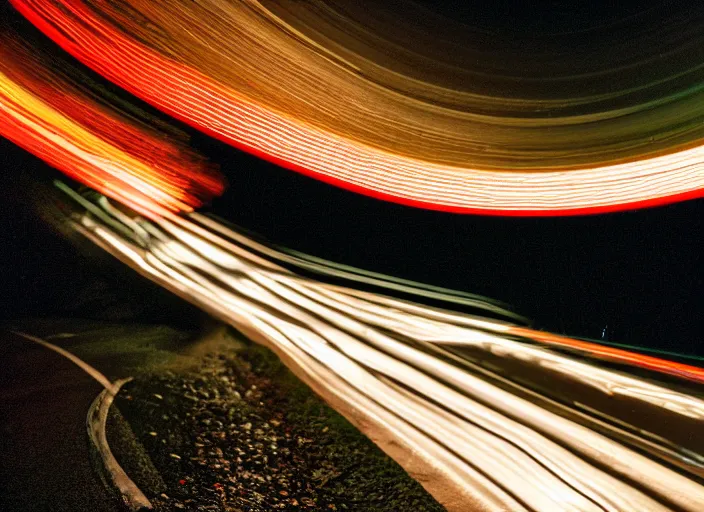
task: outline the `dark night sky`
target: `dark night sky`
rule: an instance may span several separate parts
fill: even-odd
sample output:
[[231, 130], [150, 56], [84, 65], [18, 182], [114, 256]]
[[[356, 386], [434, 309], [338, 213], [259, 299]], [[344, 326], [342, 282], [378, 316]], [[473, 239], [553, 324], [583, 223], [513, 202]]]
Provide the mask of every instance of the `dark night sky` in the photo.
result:
[[599, 337], [605, 324], [609, 324], [613, 339], [641, 344], [704, 352], [702, 313], [704, 305], [704, 271], [700, 242], [704, 234], [704, 201], [694, 201], [654, 209], [595, 216], [556, 218], [505, 218], [447, 214], [389, 204], [343, 191], [242, 155], [209, 140], [199, 140], [195, 143], [217, 158], [232, 182], [229, 191], [211, 207], [215, 213], [284, 245], [336, 261], [385, 273], [481, 294], [507, 302], [542, 327], [588, 337]]
[[[604, 326], [608, 323], [612, 340], [704, 355], [704, 269], [701, 242], [704, 237], [704, 201], [699, 200], [653, 209], [597, 216], [558, 218], [505, 218], [470, 216], [420, 210], [382, 202], [343, 191], [264, 162], [191, 131], [194, 145], [219, 164], [231, 183], [228, 192], [210, 207], [213, 212], [280, 244], [338, 262], [492, 297], [507, 302], [518, 312], [534, 320], [537, 327], [598, 339]], [[21, 192], [27, 181], [48, 180], [53, 171], [5, 140], [0, 140], [2, 206], [0, 210], [0, 288], [3, 292], [0, 307], [13, 314], [36, 313], [63, 299], [59, 289], [79, 264], [69, 245], [61, 243], [35, 217], [27, 195]]]

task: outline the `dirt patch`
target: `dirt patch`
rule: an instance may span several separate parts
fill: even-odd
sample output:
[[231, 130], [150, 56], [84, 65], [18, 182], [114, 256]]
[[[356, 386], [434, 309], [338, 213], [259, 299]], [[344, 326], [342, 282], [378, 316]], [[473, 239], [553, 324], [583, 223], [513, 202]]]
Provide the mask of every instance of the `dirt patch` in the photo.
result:
[[271, 352], [257, 345], [229, 346], [221, 344], [201, 357], [197, 366], [145, 375], [126, 385], [117, 400], [116, 404], [161, 475], [165, 486], [158, 495], [149, 496], [160, 510], [270, 511], [275, 510], [334, 510], [416, 512], [445, 510], [423, 488], [344, 418], [326, 405], [306, 386], [293, 376]]

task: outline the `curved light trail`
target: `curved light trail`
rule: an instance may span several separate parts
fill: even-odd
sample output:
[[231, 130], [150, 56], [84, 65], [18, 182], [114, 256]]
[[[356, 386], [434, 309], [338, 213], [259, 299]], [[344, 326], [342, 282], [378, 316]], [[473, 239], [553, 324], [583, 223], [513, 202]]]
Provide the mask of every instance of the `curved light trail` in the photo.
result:
[[[600, 366], [598, 352], [584, 346], [580, 358], [554, 352], [541, 342], [545, 334], [512, 325], [509, 318], [499, 320], [483, 317], [479, 306], [475, 315], [444, 310], [303, 277], [280, 266], [288, 257], [222, 225], [216, 231], [211, 227], [217, 220], [196, 215], [168, 217], [153, 221], [127, 216], [104, 199], [97, 199], [91, 214], [76, 213], [71, 224], [93, 241], [146, 276], [219, 317], [273, 349], [297, 373], [345, 413], [392, 435], [395, 443], [410, 449], [455, 486], [475, 510], [643, 510], [700, 510], [704, 505], [704, 445], [690, 433], [704, 423], [704, 401], [685, 387], [701, 390], [701, 369], [679, 364], [683, 387], [677, 390], [657, 381], [657, 370], [649, 380]], [[672, 362], [650, 358], [646, 367], [672, 374]], [[88, 200], [61, 186], [85, 210]], [[330, 274], [342, 278], [343, 273], [331, 266]], [[637, 353], [627, 362], [640, 366]], [[554, 383], [548, 390], [541, 382]]]
[[77, 180], [144, 213], [160, 214], [169, 211], [190, 211], [224, 190], [224, 183], [213, 167], [188, 147], [186, 135], [135, 107], [108, 95], [104, 89], [64, 59], [48, 56], [38, 48], [32, 48], [0, 21], [0, 134]]
[[[663, 24], [659, 52], [671, 64], [653, 65], [654, 55], [636, 55], [628, 45], [613, 45], [613, 54], [635, 59], [627, 65], [608, 55], [601, 59], [614, 67], [604, 69], [594, 55], [577, 55], [571, 60], [585, 61], [583, 72], [566, 73], [557, 49], [539, 59], [544, 68], [528, 69], [525, 76], [509, 76], [510, 65], [530, 67], [529, 60], [520, 61], [508, 51], [476, 46], [469, 52], [487, 68], [486, 53], [499, 69], [476, 69], [437, 64], [438, 77], [464, 76], [465, 82], [440, 85], [413, 76], [413, 69], [432, 66], [430, 57], [403, 51], [398, 40], [388, 41], [367, 32], [364, 25], [321, 3], [285, 7], [274, 2], [205, 0], [197, 2], [129, 0], [107, 2], [12, 0], [13, 5], [42, 31], [79, 60], [123, 88], [206, 133], [283, 166], [353, 191], [404, 204], [454, 212], [511, 215], [558, 215], [583, 214], [649, 206], [704, 196], [703, 64], [692, 65], [702, 35], [685, 23]], [[505, 93], [509, 88], [535, 90], [525, 97]], [[636, 80], [652, 75], [644, 85]]]

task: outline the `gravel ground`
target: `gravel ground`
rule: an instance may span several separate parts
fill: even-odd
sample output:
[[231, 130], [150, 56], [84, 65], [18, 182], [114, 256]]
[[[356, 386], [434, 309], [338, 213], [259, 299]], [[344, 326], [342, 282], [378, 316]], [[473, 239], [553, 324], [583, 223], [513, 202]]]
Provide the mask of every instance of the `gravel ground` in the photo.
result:
[[239, 346], [232, 344], [201, 356], [198, 365], [190, 368], [154, 373], [137, 379], [124, 387], [116, 403], [157, 470], [163, 483], [157, 486], [133, 476], [159, 510], [268, 511], [274, 510], [371, 511], [416, 512], [444, 510], [421, 486], [341, 416], [326, 405], [286, 369], [270, 351], [254, 345]]

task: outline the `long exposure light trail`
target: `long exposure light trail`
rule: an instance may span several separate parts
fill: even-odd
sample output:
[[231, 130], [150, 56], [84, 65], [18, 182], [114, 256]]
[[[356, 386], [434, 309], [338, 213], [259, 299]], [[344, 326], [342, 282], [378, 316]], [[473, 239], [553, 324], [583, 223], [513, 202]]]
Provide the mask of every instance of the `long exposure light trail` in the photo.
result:
[[[483, 297], [400, 279], [329, 262], [284, 248], [272, 248], [247, 238], [217, 221], [198, 213], [192, 213], [192, 218], [205, 227], [235, 241], [251, 250], [283, 263], [324, 275], [343, 278], [348, 281], [372, 285], [382, 289], [410, 293], [419, 298], [440, 299], [444, 302], [481, 309], [514, 321], [525, 321], [520, 316]], [[457, 317], [427, 306], [420, 306], [382, 296], [372, 296], [349, 288], [345, 292], [348, 296], [363, 295], [367, 301], [384, 306], [375, 309], [374, 314], [389, 315], [391, 311], [400, 310], [444, 322], [448, 321], [498, 333], [502, 336], [512, 336], [531, 339], [556, 346], [572, 349], [616, 362], [631, 364], [686, 378], [704, 384], [704, 369], [616, 348], [530, 329], [504, 322], [490, 321], [484, 318]], [[228, 269], [228, 253], [201, 244], [196, 237], [190, 237], [189, 242]], [[467, 345], [461, 339], [446, 337], [434, 340], [440, 343]], [[238, 252], [237, 245], [227, 244], [215, 237], [210, 237], [212, 242]], [[207, 237], [211, 236], [207, 230], [199, 229], [198, 234]], [[267, 260], [254, 260], [268, 264]], [[320, 284], [332, 289], [336, 287]], [[245, 258], [247, 253], [241, 253]]]
[[[592, 213], [655, 205], [704, 196], [704, 157], [700, 68], [684, 69], [639, 88], [633, 84], [616, 92], [583, 96], [572, 102], [563, 98], [533, 100], [464, 93], [453, 89], [436, 87], [379, 67], [361, 55], [320, 46], [310, 26], [294, 23], [297, 15], [265, 2], [151, 2], [140, 0], [108, 2], [11, 0], [16, 8], [66, 51], [113, 82], [173, 116], [209, 134], [283, 166], [353, 191], [404, 204], [456, 212], [510, 215], [561, 215]], [[650, 100], [605, 110], [604, 103], [632, 100], [645, 94]], [[498, 112], [493, 115], [463, 110], [468, 104]], [[437, 105], [439, 97], [454, 97], [455, 109]], [[669, 86], [678, 91], [665, 98], [653, 96]], [[574, 107], [582, 114], [564, 112]], [[421, 101], [423, 93], [432, 97]]]
[[[464, 500], [449, 509], [466, 511], [470, 502], [475, 510], [700, 510], [704, 505], [702, 445], [688, 433], [704, 422], [704, 402], [695, 395], [600, 366], [597, 361], [560, 354], [542, 346], [538, 335], [524, 327], [522, 339], [515, 339], [509, 319], [497, 320], [422, 305], [303, 277], [280, 266], [272, 248], [267, 259], [247, 246], [257, 243], [234, 243], [245, 236], [222, 225], [218, 230], [210, 230], [199, 215], [167, 217], [152, 221], [128, 217], [103, 198], [96, 202], [90, 213], [75, 213], [73, 227], [150, 278], [223, 319], [273, 350], [307, 383], [370, 434], [376, 431], [376, 440], [403, 464], [409, 459], [389, 445], [404, 446], [454, 485]], [[449, 344], [477, 349], [497, 365], [515, 360], [527, 365], [525, 371], [497, 373], [474, 358], [444, 348]], [[620, 407], [646, 414], [637, 426], [618, 418]], [[551, 393], [530, 384], [546, 380], [566, 382]], [[593, 388], [597, 408], [581, 407], [579, 400], [591, 400], [581, 390]], [[657, 416], [668, 428], [648, 432], [649, 421]], [[84, 210], [88, 200], [61, 186]], [[375, 428], [389, 433], [394, 442], [385, 444]], [[615, 416], [608, 422], [593, 409], [609, 411]]]
[[[499, 302], [336, 264], [256, 240], [214, 217], [192, 212], [195, 207], [224, 189], [220, 176], [186, 146], [184, 133], [108, 94], [62, 58], [55, 63], [6, 30], [0, 36], [0, 133], [100, 193], [80, 194], [61, 182], [56, 185], [73, 204], [67, 224], [134, 269], [273, 350], [297, 375], [376, 442], [453, 511], [703, 511], [704, 507], [704, 439], [697, 435], [704, 422], [704, 370], [699, 367], [531, 329]], [[417, 88], [416, 97], [389, 91], [369, 79], [387, 75], [353, 54], [343, 59], [310, 33], [310, 26], [266, 2], [233, 3], [210, 0], [187, 3], [132, 1], [105, 2], [12, 0], [19, 10], [66, 50], [120, 86], [201, 130], [289, 167], [357, 191], [400, 202], [453, 211], [531, 215], [582, 213], [652, 204], [701, 195], [704, 184], [702, 134], [697, 125], [702, 106], [692, 107], [679, 128], [668, 127], [668, 142], [650, 151], [641, 132], [616, 132], [618, 141], [611, 145], [589, 127], [596, 122], [618, 129], [624, 115], [676, 117], [684, 113], [674, 100], [646, 102], [604, 111], [584, 111], [535, 124], [527, 117], [493, 116], [496, 126], [488, 129], [490, 114], [449, 114], [459, 133], [443, 127], [443, 108], [420, 97], [446, 93], [456, 105], [473, 96], [403, 79], [396, 85]], [[555, 112], [616, 100], [624, 91], [583, 96], [572, 106], [545, 99], [543, 105]], [[556, 137], [563, 146], [550, 149], [529, 137], [524, 142], [532, 158], [519, 148], [512, 123], [528, 134], [533, 129]], [[242, 43], [236, 52], [213, 36], [227, 29]], [[552, 158], [566, 165], [558, 169], [516, 164], [519, 160], [542, 164]], [[563, 149], [573, 143], [583, 135], [582, 160]], [[313, 76], [331, 86], [318, 97], [311, 86]], [[487, 139], [464, 140], [460, 133], [479, 132], [486, 127]], [[514, 98], [513, 106], [525, 113], [536, 105]], [[486, 96], [471, 101], [488, 101], [500, 110], [503, 99]], [[361, 82], [351, 79], [350, 68], [367, 77]], [[685, 107], [699, 95], [687, 88]], [[203, 29], [199, 36], [184, 28], [190, 23]], [[579, 127], [569, 138], [562, 128], [570, 124]], [[344, 108], [330, 97], [346, 93]], [[507, 144], [517, 145], [497, 154], [496, 145]], [[205, 13], [213, 20], [214, 30], [204, 25]], [[593, 155], [603, 146], [603, 162]], [[310, 115], [300, 105], [315, 105]], [[341, 80], [354, 85], [341, 90]]]
[[204, 159], [188, 148], [185, 135], [162, 121], [157, 120], [133, 106], [128, 107], [91, 91], [89, 79], [68, 62], [47, 57], [41, 50], [30, 47], [0, 21], [0, 134], [36, 155], [73, 178], [143, 213], [159, 214], [168, 211], [190, 211], [223, 190], [225, 184]]

